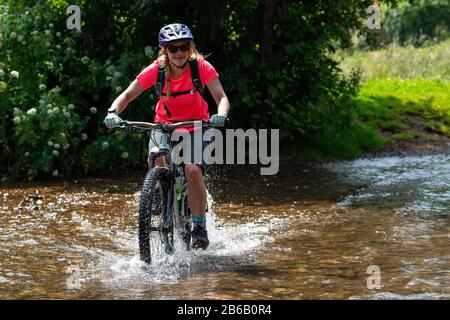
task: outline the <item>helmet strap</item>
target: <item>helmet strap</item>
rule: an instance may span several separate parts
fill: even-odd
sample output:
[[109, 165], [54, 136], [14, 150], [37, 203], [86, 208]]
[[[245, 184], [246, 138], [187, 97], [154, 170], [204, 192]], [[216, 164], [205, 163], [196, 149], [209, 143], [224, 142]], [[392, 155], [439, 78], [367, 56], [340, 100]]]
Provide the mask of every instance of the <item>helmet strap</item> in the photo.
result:
[[181, 69], [185, 68], [186, 64], [187, 66], [188, 61], [185, 62], [182, 66], [178, 66], [174, 63], [168, 58], [169, 62], [174, 66], [179, 69]]

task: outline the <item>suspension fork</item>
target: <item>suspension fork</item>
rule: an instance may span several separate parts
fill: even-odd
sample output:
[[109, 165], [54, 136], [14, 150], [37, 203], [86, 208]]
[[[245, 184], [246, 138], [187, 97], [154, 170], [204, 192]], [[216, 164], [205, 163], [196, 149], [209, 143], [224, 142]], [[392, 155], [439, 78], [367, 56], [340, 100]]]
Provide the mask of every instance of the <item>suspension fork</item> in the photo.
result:
[[172, 213], [174, 205], [174, 184], [175, 180], [174, 173], [175, 166], [172, 162], [170, 165], [168, 186], [167, 203], [164, 219], [163, 218], [164, 223], [163, 228], [166, 230], [170, 230], [171, 227], [174, 228], [173, 214]]

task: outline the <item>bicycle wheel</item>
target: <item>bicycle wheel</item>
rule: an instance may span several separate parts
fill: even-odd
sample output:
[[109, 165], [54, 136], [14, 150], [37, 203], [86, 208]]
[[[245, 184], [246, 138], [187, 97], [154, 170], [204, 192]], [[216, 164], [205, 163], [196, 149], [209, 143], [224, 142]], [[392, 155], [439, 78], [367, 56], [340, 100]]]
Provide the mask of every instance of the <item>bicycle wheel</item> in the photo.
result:
[[[139, 210], [139, 243], [140, 259], [150, 264], [152, 260], [152, 255], [157, 255], [173, 249], [173, 225], [172, 221], [165, 221], [166, 217], [165, 213], [167, 206], [167, 202], [169, 170], [163, 167], [154, 167], [147, 173], [141, 190], [141, 194]], [[152, 208], [152, 204], [155, 202], [154, 199], [158, 199], [156, 206]]]

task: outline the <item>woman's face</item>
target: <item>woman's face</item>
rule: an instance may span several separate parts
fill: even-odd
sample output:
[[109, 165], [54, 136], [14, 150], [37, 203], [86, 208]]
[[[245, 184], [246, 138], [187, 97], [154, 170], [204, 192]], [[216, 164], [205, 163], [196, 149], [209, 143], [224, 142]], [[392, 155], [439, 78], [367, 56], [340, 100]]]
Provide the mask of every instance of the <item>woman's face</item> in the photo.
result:
[[177, 66], [182, 67], [187, 61], [189, 57], [189, 42], [188, 42], [184, 40], [178, 40], [173, 42], [172, 42], [166, 46], [166, 51], [169, 58], [171, 62]]

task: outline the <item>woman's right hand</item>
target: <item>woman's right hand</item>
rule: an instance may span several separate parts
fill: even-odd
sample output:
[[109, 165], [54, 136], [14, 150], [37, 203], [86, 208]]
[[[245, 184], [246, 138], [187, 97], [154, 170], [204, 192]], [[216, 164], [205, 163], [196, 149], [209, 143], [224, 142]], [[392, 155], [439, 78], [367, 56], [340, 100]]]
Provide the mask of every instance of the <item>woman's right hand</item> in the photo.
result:
[[110, 112], [106, 117], [104, 120], [104, 123], [106, 127], [110, 128], [114, 128], [119, 126], [123, 121], [115, 112]]

